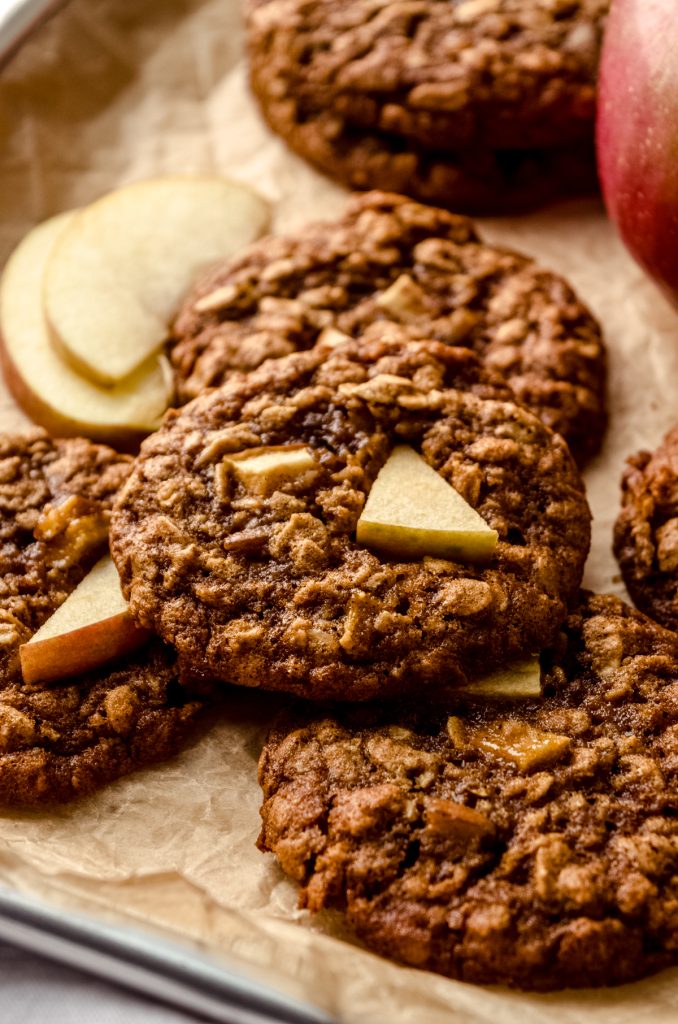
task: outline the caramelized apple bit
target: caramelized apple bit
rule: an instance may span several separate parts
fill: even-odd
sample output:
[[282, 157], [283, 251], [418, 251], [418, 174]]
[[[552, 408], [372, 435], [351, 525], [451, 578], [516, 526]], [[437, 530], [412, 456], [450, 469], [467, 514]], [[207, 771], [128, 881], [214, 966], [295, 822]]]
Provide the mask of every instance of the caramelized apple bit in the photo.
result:
[[377, 297], [376, 304], [398, 318], [405, 320], [412, 317], [420, 316], [426, 312], [426, 295], [422, 288], [407, 274], [401, 274], [386, 291]]
[[494, 825], [487, 817], [475, 809], [448, 799], [436, 798], [430, 798], [427, 803], [425, 817], [427, 828], [442, 834], [451, 835], [469, 839], [492, 834], [494, 830]]
[[572, 740], [567, 736], [545, 731], [518, 720], [508, 719], [479, 726], [468, 725], [459, 718], [453, 716], [447, 722], [447, 732], [453, 744], [463, 750], [477, 751], [513, 764], [523, 772], [542, 768], [554, 763], [569, 749]]
[[95, 503], [78, 496], [72, 495], [59, 505], [48, 505], [41, 515], [33, 531], [36, 540], [42, 541], [49, 546], [54, 558], [69, 566], [79, 561], [91, 551], [101, 547], [108, 535], [110, 513], [102, 509]]

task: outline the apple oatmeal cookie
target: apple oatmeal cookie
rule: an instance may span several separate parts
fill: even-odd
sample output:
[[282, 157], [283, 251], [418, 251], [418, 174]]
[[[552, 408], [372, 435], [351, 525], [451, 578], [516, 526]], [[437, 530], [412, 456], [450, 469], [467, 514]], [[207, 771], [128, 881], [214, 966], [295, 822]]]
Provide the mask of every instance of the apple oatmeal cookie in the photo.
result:
[[[133, 616], [179, 650], [183, 671], [243, 685], [290, 691], [314, 698], [364, 699], [424, 687], [436, 692], [506, 658], [536, 651], [552, 640], [578, 590], [589, 544], [590, 516], [581, 480], [565, 443], [530, 412], [514, 402], [511, 391], [467, 349], [416, 339], [400, 326], [377, 323], [357, 341], [333, 334], [313, 349], [268, 362], [168, 414], [160, 431], [146, 441], [113, 511], [111, 548]], [[410, 445], [499, 534], [492, 560], [483, 565], [433, 558], [382, 557], [355, 541], [356, 526], [375, 478], [395, 445]]]
[[520, 401], [566, 438], [580, 463], [598, 450], [605, 428], [605, 349], [598, 324], [565, 281], [523, 256], [483, 242], [468, 219], [394, 195], [376, 192], [351, 198], [345, 214], [335, 221], [310, 224], [294, 236], [270, 237], [251, 246], [239, 258], [215, 268], [200, 280], [186, 300], [174, 326], [171, 354], [181, 400], [193, 399], [203, 388], [222, 384], [233, 371], [254, 369], [262, 360], [313, 346], [324, 328], [333, 327], [356, 337], [371, 323], [386, 320], [416, 328], [420, 336], [473, 349], [488, 367], [503, 375]]
[[442, 709], [419, 698], [416, 706], [302, 707], [289, 711], [271, 732], [261, 757], [259, 773], [264, 795], [260, 848], [274, 852], [285, 872], [301, 885], [301, 905], [315, 911], [327, 908], [342, 910], [359, 938], [381, 955], [469, 982], [506, 984], [531, 989], [620, 984], [678, 962], [678, 639], [616, 598], [585, 594], [581, 606], [571, 614], [552, 652], [543, 657], [543, 698], [517, 702], [453, 699]]
[[0, 766], [0, 806], [24, 806], [57, 803], [85, 795], [123, 774], [176, 753], [190, 735], [204, 703], [179, 684], [173, 652], [156, 642], [97, 671], [48, 686], [24, 685], [18, 651], [76, 587], [106, 548], [112, 501], [131, 470], [131, 458], [83, 439], [51, 440], [43, 431], [36, 431], [22, 436], [0, 435]]

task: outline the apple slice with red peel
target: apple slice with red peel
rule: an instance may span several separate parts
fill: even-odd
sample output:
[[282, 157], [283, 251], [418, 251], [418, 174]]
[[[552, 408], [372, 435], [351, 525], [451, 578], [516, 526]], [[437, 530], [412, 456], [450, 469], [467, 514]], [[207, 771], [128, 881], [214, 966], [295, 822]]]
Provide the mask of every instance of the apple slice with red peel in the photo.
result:
[[76, 214], [64, 213], [45, 222], [30, 232], [11, 255], [0, 281], [0, 354], [8, 385], [15, 399], [35, 421], [57, 436], [83, 436], [125, 447], [133, 446], [158, 426], [172, 396], [171, 373], [164, 356], [154, 356], [131, 376], [114, 388], [98, 387], [83, 378], [61, 359], [53, 349], [42, 306], [43, 272], [57, 242]]
[[20, 658], [24, 682], [29, 685], [49, 682], [78, 675], [96, 668], [135, 649], [148, 639], [149, 632], [136, 624], [129, 614], [128, 605], [121, 592], [118, 572], [109, 556], [104, 556], [79, 585], [27, 643], [20, 646]]
[[357, 525], [357, 542], [396, 557], [417, 558], [427, 555], [472, 562], [484, 562], [491, 557], [499, 536], [449, 483], [442, 478], [418, 453], [408, 446], [400, 445], [395, 447], [377, 476]]
[[44, 305], [56, 349], [76, 370], [94, 382], [113, 386], [138, 370], [148, 358], [159, 351], [167, 336], [169, 323], [197, 274], [210, 264], [233, 255], [264, 232], [269, 223], [269, 207], [265, 200], [243, 185], [216, 177], [166, 177], [139, 182], [114, 191], [77, 213], [56, 244], [45, 273]]

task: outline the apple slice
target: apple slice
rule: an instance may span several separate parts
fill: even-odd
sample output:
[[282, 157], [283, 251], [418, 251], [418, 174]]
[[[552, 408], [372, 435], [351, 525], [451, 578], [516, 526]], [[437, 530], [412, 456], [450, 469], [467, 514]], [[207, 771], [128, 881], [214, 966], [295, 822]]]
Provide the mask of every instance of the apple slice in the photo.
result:
[[140, 646], [150, 636], [149, 632], [136, 624], [129, 614], [128, 605], [122, 594], [117, 569], [109, 556], [104, 556], [63, 603], [20, 650], [22, 674], [26, 684], [54, 681], [89, 671]]
[[357, 542], [397, 557], [417, 558], [427, 555], [472, 562], [486, 561], [492, 554], [499, 536], [448, 482], [444, 480], [421, 456], [408, 446], [396, 446], [377, 476], [357, 525]]
[[269, 223], [269, 204], [245, 186], [219, 178], [166, 177], [139, 182], [111, 193], [76, 214], [58, 241], [45, 272], [44, 303], [54, 345], [76, 370], [98, 384], [116, 384], [137, 370], [166, 340], [169, 322], [197, 274], [209, 264], [231, 256], [262, 233]]
[[84, 436], [122, 446], [135, 445], [144, 436], [156, 428], [172, 396], [171, 373], [164, 357], [153, 357], [135, 373], [115, 388], [98, 387], [83, 379], [61, 360], [52, 347], [41, 301], [44, 269], [57, 241], [74, 218], [74, 213], [66, 213], [50, 219], [29, 233], [10, 257], [0, 281], [0, 353], [9, 388], [17, 401], [33, 419], [57, 436]]
[[525, 699], [541, 697], [541, 665], [537, 656], [515, 661], [504, 667], [466, 684], [460, 690], [466, 695], [480, 698], [497, 699]]

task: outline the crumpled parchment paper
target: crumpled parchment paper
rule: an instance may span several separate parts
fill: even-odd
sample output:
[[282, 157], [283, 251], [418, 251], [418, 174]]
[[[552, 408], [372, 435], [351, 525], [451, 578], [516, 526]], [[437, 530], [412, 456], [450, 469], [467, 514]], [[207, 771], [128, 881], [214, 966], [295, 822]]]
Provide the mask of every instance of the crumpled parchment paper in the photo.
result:
[[[675, 1021], [678, 1010], [678, 969], [617, 990], [539, 995], [470, 986], [394, 965], [350, 944], [337, 917], [312, 919], [296, 909], [296, 888], [284, 878], [273, 857], [255, 851], [260, 799], [255, 769], [262, 740], [278, 701], [265, 694], [232, 691], [226, 713], [175, 761], [122, 780], [90, 799], [52, 813], [0, 813], [0, 881], [59, 905], [171, 930], [214, 952], [229, 952], [256, 964], [350, 1024], [488, 1022], [495, 1024], [613, 1024]], [[0, 76], [0, 262], [30, 226], [55, 212], [85, 203], [121, 183], [161, 173], [218, 171], [254, 184], [275, 203], [275, 228], [292, 228], [312, 216], [333, 215], [341, 209], [345, 194], [288, 153], [282, 143], [266, 131], [247, 92], [237, 0], [165, 0], [134, 4], [121, 0], [75, 0], [34, 38]], [[654, 446], [678, 415], [678, 317], [624, 252], [597, 201], [570, 203], [522, 219], [485, 221], [481, 227], [487, 238], [521, 249], [567, 276], [604, 324], [609, 348], [611, 422], [604, 451], [585, 473], [594, 515], [594, 541], [585, 581], [593, 589], [623, 593], [609, 546], [619, 498], [618, 480], [625, 456], [643, 446]], [[0, 428], [17, 428], [28, 423], [3, 388], [0, 392]]]

